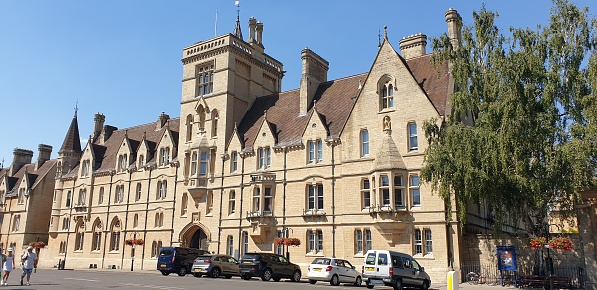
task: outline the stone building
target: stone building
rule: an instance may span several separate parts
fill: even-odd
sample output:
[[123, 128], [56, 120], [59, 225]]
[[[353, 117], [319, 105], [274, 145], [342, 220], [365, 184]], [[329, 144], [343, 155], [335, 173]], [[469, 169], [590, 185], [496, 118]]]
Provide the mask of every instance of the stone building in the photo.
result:
[[[445, 271], [452, 265], [459, 265], [459, 228], [455, 222], [446, 223], [446, 206], [440, 198], [431, 194], [431, 189], [418, 183], [426, 146], [422, 124], [433, 118], [440, 122], [450, 111], [449, 95], [454, 91], [447, 64], [434, 68], [426, 51], [426, 35], [418, 34], [403, 38], [398, 53], [385, 35], [370, 71], [334, 80], [327, 79], [329, 62], [307, 47], [301, 52], [302, 70], [300, 88], [282, 93], [280, 88], [284, 72], [282, 63], [265, 53], [264, 24], [251, 17], [249, 21], [249, 39], [244, 41], [238, 19], [235, 32], [196, 43], [183, 49], [182, 57], [183, 71], [180, 119], [172, 119], [163, 112], [156, 122], [123, 129], [107, 126], [103, 114], [96, 114], [94, 132], [85, 148], [80, 149], [76, 114], [58, 157], [58, 169], [50, 225], [50, 248], [44, 252], [46, 267], [66, 259], [66, 267], [129, 267], [134, 259], [134, 268], [155, 269], [160, 246], [170, 245], [201, 248], [237, 256], [253, 251], [288, 252], [292, 261], [306, 266], [316, 256], [344, 257], [359, 266], [367, 249], [391, 249], [412, 254], [438, 283], [445, 280]], [[451, 8], [445, 15], [449, 34], [457, 46], [460, 37], [461, 17]], [[287, 249], [273, 244], [276, 237], [300, 238], [302, 245]], [[144, 240], [145, 244], [134, 249], [124, 242], [134, 238]]]
[[11, 166], [7, 168], [0, 168], [0, 247], [5, 250], [9, 247], [14, 247], [17, 254], [32, 242], [41, 242], [48, 243], [48, 225], [50, 220], [51, 202], [54, 189], [54, 180], [56, 169], [56, 160], [50, 160], [52, 147], [41, 143], [38, 147], [38, 156], [36, 161], [32, 163], [33, 151], [17, 148], [13, 152], [13, 160]]

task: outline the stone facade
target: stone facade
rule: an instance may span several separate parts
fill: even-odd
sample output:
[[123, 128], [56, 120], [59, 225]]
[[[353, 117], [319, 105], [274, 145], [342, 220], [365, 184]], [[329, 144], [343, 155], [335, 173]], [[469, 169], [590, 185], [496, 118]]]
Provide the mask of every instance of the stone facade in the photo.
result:
[[[134, 256], [134, 268], [155, 269], [160, 246], [188, 246], [239, 256], [248, 251], [289, 252], [292, 261], [305, 266], [315, 257], [337, 256], [359, 266], [367, 249], [390, 249], [412, 254], [430, 274], [434, 282], [444, 282], [446, 269], [460, 264], [460, 231], [456, 222], [446, 223], [445, 203], [417, 180], [426, 147], [422, 125], [433, 118], [439, 122], [449, 113], [449, 95], [453, 91], [447, 65], [433, 67], [424, 49], [424, 35], [417, 35], [405, 45], [408, 59], [400, 55], [385, 36], [369, 72], [334, 80], [327, 80], [328, 62], [310, 49], [302, 50], [303, 72], [300, 89], [280, 93], [283, 64], [264, 52], [263, 24], [252, 18], [249, 22], [250, 38], [245, 41], [239, 31], [197, 43], [182, 50], [183, 75], [180, 118], [172, 119], [162, 113], [156, 122], [123, 129], [104, 125], [104, 115], [96, 114], [94, 132], [85, 148], [80, 148], [76, 114], [60, 152], [51, 217], [49, 249], [43, 251], [42, 265], [52, 266], [65, 259], [67, 267], [129, 267]], [[455, 10], [449, 10], [445, 18], [452, 36], [459, 37], [461, 18]], [[301, 239], [302, 245], [287, 249], [273, 245], [274, 238], [283, 236]], [[124, 242], [134, 238], [146, 242], [134, 250]]]

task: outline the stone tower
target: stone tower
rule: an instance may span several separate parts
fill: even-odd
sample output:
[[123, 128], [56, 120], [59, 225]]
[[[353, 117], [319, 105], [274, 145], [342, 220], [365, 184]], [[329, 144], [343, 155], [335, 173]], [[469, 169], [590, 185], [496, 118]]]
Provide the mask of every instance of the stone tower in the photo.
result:
[[57, 175], [62, 176], [60, 175], [66, 174], [72, 170], [78, 163], [80, 159], [82, 154], [79, 131], [78, 126], [77, 114], [76, 111], [72, 120], [60, 150], [59, 149], [58, 156]]
[[[188, 166], [192, 153], [202, 154], [207, 152], [210, 163], [210, 174], [214, 173], [215, 169], [213, 164], [217, 155], [224, 153], [225, 147], [234, 129], [235, 122], [239, 122], [256, 98], [265, 95], [277, 93], [281, 90], [281, 81], [284, 73], [282, 63], [264, 53], [263, 34], [263, 24], [254, 18], [249, 19], [249, 40], [245, 41], [242, 36], [238, 17], [234, 33], [225, 34], [205, 41], [201, 41], [183, 49], [182, 62], [183, 68], [179, 153], [184, 155], [179, 157], [182, 166], [183, 158], [185, 163], [185, 175], [188, 176], [189, 170]], [[214, 166], [219, 170], [219, 166]]]

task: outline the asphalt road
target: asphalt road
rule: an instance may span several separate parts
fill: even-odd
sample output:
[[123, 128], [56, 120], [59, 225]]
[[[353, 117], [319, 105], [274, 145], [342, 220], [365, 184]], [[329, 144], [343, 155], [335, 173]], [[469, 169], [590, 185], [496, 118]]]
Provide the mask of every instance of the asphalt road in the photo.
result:
[[[331, 286], [327, 283], [319, 282], [314, 285], [310, 285], [305, 278], [299, 283], [283, 280], [279, 282], [264, 282], [256, 278], [246, 281], [236, 277], [229, 279], [196, 278], [191, 275], [180, 277], [174, 274], [163, 276], [158, 271], [138, 271], [132, 272], [120, 270], [71, 270], [39, 269], [31, 276], [31, 286], [20, 286], [19, 281], [21, 270], [15, 269], [8, 281], [9, 285], [1, 287], [0, 289], [59, 289], [63, 290], [74, 289], [155, 289], [169, 290], [200, 289], [237, 290], [235, 289], [252, 290], [275, 289], [294, 290], [313, 289], [311, 290], [368, 289], [364, 286], [356, 287], [349, 285]], [[481, 285], [472, 286], [467, 284], [461, 284], [460, 289], [479, 289]], [[446, 285], [432, 285], [432, 289], [445, 290]], [[485, 286], [487, 290], [496, 289], [505, 289], [499, 286], [491, 287]], [[373, 289], [390, 290], [390, 287], [377, 287]]]

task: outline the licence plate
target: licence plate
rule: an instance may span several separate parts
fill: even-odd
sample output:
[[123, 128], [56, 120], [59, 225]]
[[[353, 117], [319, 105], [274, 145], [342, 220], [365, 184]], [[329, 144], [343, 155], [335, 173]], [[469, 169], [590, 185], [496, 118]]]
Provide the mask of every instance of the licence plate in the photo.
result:
[[166, 264], [161, 264], [160, 267], [165, 268], [166, 266]]
[[313, 271], [316, 272], [320, 272], [323, 270], [320, 268], [314, 268]]
[[196, 270], [195, 268], [195, 272], [202, 272], [202, 269], [201, 268], [197, 268]]
[[375, 271], [375, 267], [365, 267], [365, 270], [368, 271]]
[[243, 264], [251, 264], [251, 262], [249, 261], [244, 261]]

